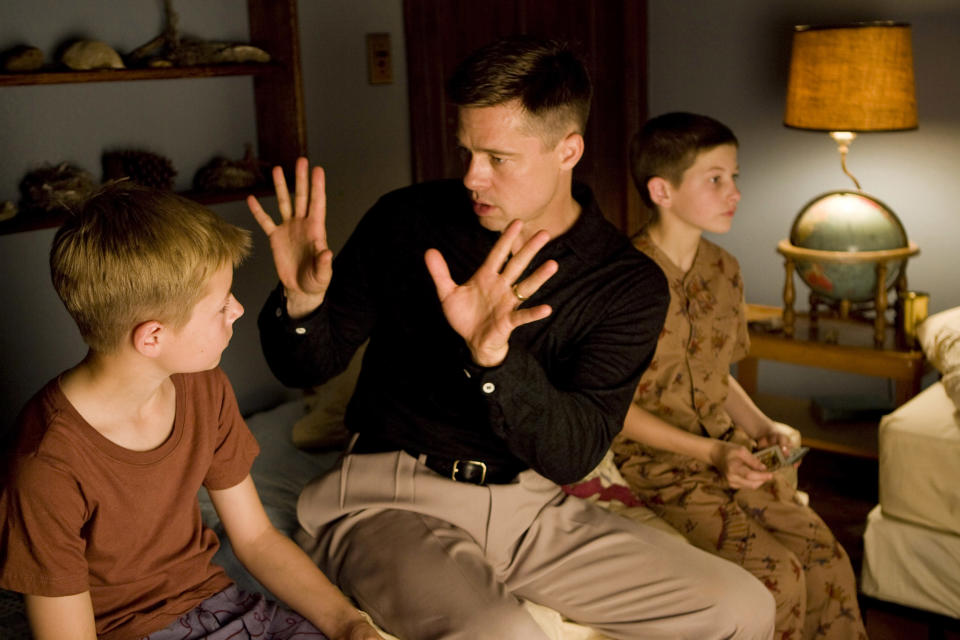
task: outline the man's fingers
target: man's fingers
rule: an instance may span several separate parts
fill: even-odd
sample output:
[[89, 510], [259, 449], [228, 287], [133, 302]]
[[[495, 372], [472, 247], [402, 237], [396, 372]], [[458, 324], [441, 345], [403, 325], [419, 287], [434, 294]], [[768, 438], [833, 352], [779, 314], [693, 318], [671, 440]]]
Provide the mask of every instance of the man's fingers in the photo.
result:
[[543, 304], [528, 308], [523, 308], [514, 310], [511, 317], [514, 327], [516, 327], [541, 320], [551, 315], [552, 311], [550, 305]]
[[307, 215], [318, 218], [315, 224], [325, 225], [326, 205], [325, 182], [325, 173], [321, 166], [315, 166], [310, 175], [310, 197], [309, 210]]
[[247, 205], [256, 221], [267, 236], [270, 236], [276, 228], [275, 224], [269, 215], [268, 215], [254, 195], [249, 195], [246, 200]]
[[557, 271], [559, 267], [558, 263], [554, 260], [548, 260], [535, 270], [535, 272], [523, 280], [514, 285], [514, 293], [522, 296], [526, 298], [532, 297], [546, 281], [550, 279]]
[[499, 273], [503, 265], [507, 260], [512, 248], [514, 242], [522, 229], [523, 223], [518, 220], [513, 220], [502, 233], [488, 255], [481, 268], [485, 268]]
[[[515, 281], [527, 267], [536, 255], [550, 239], [549, 233], [542, 230], [536, 233], [529, 239], [524, 244], [518, 252], [516, 252], [503, 269], [503, 276], [511, 282]], [[529, 295], [526, 291], [524, 295]]]
[[307, 213], [307, 206], [310, 194], [310, 186], [308, 182], [309, 163], [306, 157], [299, 157], [296, 162], [295, 169], [295, 190], [294, 215], [297, 217], [304, 217]]
[[332, 266], [333, 252], [326, 248], [320, 248], [319, 246], [315, 246], [316, 253], [314, 259], [315, 266], [319, 273], [324, 267]]
[[436, 287], [439, 298], [442, 302], [456, 286], [455, 283], [450, 276], [449, 269], [441, 253], [435, 249], [428, 249], [424, 256], [427, 267]]
[[288, 188], [285, 179], [283, 168], [279, 166], [275, 166], [272, 171], [272, 175], [278, 202], [278, 207], [282, 220], [288, 220], [292, 215], [291, 205]]

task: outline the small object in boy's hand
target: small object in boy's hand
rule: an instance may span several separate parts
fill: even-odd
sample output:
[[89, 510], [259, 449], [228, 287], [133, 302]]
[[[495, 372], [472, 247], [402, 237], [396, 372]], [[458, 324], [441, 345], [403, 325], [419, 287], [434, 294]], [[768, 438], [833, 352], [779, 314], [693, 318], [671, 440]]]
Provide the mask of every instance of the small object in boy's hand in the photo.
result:
[[782, 467], [794, 465], [802, 459], [810, 449], [802, 446], [792, 450], [785, 457], [779, 445], [774, 445], [755, 452], [754, 455], [766, 466], [769, 471], [774, 471]]
[[810, 451], [809, 447], [802, 446], [794, 449], [787, 455], [784, 464], [787, 465], [793, 465], [797, 463]]
[[779, 445], [774, 445], [754, 452], [754, 454], [766, 467], [770, 471], [776, 470], [784, 464], [785, 458]]

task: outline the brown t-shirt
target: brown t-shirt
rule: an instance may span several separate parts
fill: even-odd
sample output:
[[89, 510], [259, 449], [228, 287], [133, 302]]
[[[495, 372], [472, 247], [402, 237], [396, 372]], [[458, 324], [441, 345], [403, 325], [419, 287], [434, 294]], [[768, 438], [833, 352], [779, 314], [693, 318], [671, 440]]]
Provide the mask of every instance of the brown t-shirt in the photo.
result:
[[721, 436], [734, 425], [724, 406], [728, 393], [728, 380], [730, 365], [746, 356], [749, 349], [743, 286], [738, 263], [734, 257], [714, 243], [701, 238], [693, 264], [685, 274], [645, 235], [635, 238], [634, 245], [653, 259], [667, 276], [671, 296], [665, 323], [657, 344], [653, 360], [639, 382], [633, 403], [671, 424], [698, 435]]
[[219, 544], [214, 532], [202, 525], [197, 493], [201, 485], [211, 489], [226, 489], [245, 479], [260, 449], [240, 415], [230, 384], [220, 368], [205, 372], [171, 376], [176, 390], [176, 415], [169, 439], [154, 450], [139, 452], [119, 447], [87, 424], [62, 393], [56, 379], [47, 384], [26, 406], [18, 419], [19, 439], [7, 486], [0, 495], [0, 513], [4, 518], [0, 538], [0, 586], [23, 593], [47, 596], [64, 596], [90, 590], [99, 638], [134, 638], [162, 628], [206, 598], [232, 584], [223, 570], [209, 563]]

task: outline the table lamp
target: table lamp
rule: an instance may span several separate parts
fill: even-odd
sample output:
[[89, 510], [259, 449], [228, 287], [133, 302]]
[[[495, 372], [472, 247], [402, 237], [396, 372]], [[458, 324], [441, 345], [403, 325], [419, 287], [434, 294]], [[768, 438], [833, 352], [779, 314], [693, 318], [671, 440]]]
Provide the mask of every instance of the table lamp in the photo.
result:
[[917, 253], [916, 246], [908, 242], [903, 226], [892, 210], [874, 197], [863, 193], [859, 183], [847, 168], [847, 154], [856, 133], [915, 129], [918, 125], [909, 24], [885, 21], [833, 26], [798, 26], [794, 28], [784, 122], [786, 127], [827, 132], [837, 143], [843, 172], [853, 181], [857, 191], [832, 191], [813, 198], [796, 216], [789, 239], [781, 242], [777, 250], [786, 257], [787, 281], [784, 290], [784, 323], [787, 334], [792, 336], [793, 316], [793, 268], [810, 288], [811, 322], [815, 327], [819, 304], [838, 310], [840, 317], [857, 316], [874, 321], [876, 342], [882, 342], [885, 331], [886, 291], [896, 284], [899, 298], [906, 290], [905, 268], [906, 258]]

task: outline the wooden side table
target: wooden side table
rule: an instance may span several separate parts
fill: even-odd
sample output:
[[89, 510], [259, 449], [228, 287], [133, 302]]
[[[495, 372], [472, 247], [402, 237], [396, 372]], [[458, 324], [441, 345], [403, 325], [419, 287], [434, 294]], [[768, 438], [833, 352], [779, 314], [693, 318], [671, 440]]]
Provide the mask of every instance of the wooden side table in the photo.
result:
[[[886, 327], [884, 341], [879, 345], [874, 344], [874, 327], [863, 322], [821, 317], [813, 328], [807, 314], [795, 314], [793, 336], [789, 337], [780, 329], [765, 329], [759, 322], [752, 322], [750, 328], [751, 347], [748, 356], [737, 364], [737, 378], [741, 385], [770, 417], [790, 423], [800, 430], [809, 446], [869, 457], [876, 457], [875, 423], [871, 442], [859, 444], [854, 440], [843, 443], [830, 441], [829, 428], [814, 424], [806, 402], [795, 399], [783, 399], [778, 410], [777, 398], [758, 393], [758, 361], [762, 359], [862, 375], [891, 379], [895, 382], [897, 407], [920, 392], [923, 375], [927, 368], [922, 351], [898, 348], [894, 327]], [[780, 308], [748, 304], [748, 319], [775, 318], [781, 313]], [[780, 415], [786, 405], [788, 415]], [[803, 410], [797, 403], [805, 404], [807, 411]], [[805, 425], [797, 424], [797, 420], [805, 420]]]

